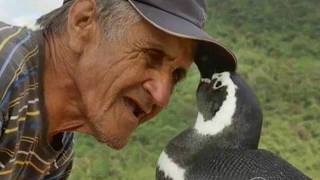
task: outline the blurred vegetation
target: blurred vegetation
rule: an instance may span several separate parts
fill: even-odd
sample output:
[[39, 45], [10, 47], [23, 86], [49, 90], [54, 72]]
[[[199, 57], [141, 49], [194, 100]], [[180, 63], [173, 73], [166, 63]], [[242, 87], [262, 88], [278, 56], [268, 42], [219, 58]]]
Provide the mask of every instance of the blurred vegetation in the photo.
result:
[[[320, 45], [319, 41], [320, 33], [320, 12], [317, 7], [320, 7], [320, 1], [316, 0], [301, 1], [297, 0], [266, 0], [262, 1], [250, 0], [209, 0], [209, 14], [207, 28], [210, 34], [235, 52], [238, 58], [238, 70], [252, 87], [255, 91], [260, 101], [264, 114], [264, 122], [260, 148], [269, 149], [284, 158], [314, 179], [320, 180], [320, 63]], [[76, 137], [76, 155], [71, 179], [78, 180], [98, 179], [123, 180], [150, 180], [154, 179], [156, 163], [160, 153], [168, 141], [182, 130], [191, 125], [196, 116], [195, 97], [195, 91], [198, 83], [199, 77], [196, 67], [193, 67], [186, 80], [177, 87], [169, 107], [154, 120], [138, 128], [127, 147], [120, 151], [114, 151], [96, 142], [93, 138], [81, 135]]]

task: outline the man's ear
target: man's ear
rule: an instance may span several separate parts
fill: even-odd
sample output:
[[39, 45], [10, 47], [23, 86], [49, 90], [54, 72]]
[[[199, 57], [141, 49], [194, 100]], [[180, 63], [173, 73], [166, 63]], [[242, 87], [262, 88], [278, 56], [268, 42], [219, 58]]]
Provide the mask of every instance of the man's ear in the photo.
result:
[[81, 53], [88, 42], [94, 38], [93, 34], [94, 35], [97, 28], [96, 21], [96, 1], [94, 0], [76, 0], [70, 8], [68, 15], [67, 28], [67, 30], [69, 34], [69, 45], [72, 50], [78, 53]]

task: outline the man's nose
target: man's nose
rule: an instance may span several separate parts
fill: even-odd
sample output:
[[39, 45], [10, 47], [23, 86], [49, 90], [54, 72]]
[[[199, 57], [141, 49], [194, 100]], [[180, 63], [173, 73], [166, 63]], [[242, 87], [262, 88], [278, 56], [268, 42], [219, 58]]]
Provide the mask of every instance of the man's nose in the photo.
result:
[[150, 79], [145, 82], [144, 81], [143, 87], [151, 94], [153, 98], [156, 102], [156, 104], [160, 106], [161, 107], [165, 107], [169, 102], [172, 91], [173, 85], [171, 79], [168, 77], [160, 77], [156, 78]]

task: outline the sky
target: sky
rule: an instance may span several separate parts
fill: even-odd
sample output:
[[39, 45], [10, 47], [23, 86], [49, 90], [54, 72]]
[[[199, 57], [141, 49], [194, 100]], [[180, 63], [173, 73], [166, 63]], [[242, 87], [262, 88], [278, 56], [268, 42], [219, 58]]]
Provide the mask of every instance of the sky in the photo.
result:
[[46, 13], [51, 11], [52, 10], [61, 6], [62, 2], [62, 0], [0, 0], [0, 21], [3, 21], [10, 24], [23, 26], [22, 25], [32, 26], [37, 18]]

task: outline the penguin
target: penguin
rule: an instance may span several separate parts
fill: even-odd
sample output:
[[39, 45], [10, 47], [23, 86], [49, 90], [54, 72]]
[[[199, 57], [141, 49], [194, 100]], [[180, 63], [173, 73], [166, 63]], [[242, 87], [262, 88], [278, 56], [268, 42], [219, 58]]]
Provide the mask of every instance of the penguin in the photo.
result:
[[[156, 170], [156, 180], [306, 180], [310, 179], [295, 167], [280, 157], [269, 151], [258, 148], [262, 125], [263, 116], [257, 98], [251, 89], [245, 82], [237, 72], [233, 71], [223, 71], [224, 69], [209, 68], [213, 65], [198, 62], [198, 67], [201, 75], [201, 79], [196, 92], [198, 112], [196, 121], [191, 127], [183, 131], [171, 140], [161, 154], [159, 158]], [[203, 61], [211, 63], [206, 57]]]

